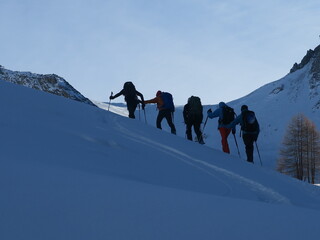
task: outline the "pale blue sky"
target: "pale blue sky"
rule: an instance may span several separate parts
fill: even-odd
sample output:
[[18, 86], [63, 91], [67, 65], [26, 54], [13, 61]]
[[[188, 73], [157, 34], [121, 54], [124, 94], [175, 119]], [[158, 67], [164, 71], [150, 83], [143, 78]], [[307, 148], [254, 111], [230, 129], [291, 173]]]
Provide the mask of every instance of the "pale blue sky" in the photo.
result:
[[294, 63], [300, 61], [308, 49], [312, 49], [320, 44], [320, 0], [269, 0], [265, 2], [254, 0], [114, 0], [0, 0], [0, 26], [1, 32], [0, 65], [12, 70], [40, 73], [54, 73], [64, 78], [72, 85], [88, 98], [100, 101], [107, 101], [111, 91], [118, 92], [122, 87], [124, 82], [129, 80], [134, 82], [138, 90], [142, 92], [146, 99], [153, 98], [157, 90], [170, 91], [174, 96], [176, 104], [184, 104], [190, 95], [198, 95], [205, 104], [214, 104], [220, 101], [230, 101], [243, 96], [265, 84], [279, 79], [287, 74]]

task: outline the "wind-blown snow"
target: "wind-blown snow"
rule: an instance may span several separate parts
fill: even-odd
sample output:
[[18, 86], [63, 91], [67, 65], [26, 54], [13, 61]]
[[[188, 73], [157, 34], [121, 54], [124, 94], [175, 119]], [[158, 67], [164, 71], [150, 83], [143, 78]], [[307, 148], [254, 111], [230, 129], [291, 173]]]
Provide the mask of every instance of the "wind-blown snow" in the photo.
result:
[[247, 163], [236, 156], [188, 141], [181, 136], [176, 136], [164, 131], [159, 130], [149, 124], [144, 123], [143, 118], [134, 120], [94, 107], [31, 89], [0, 81], [1, 123], [0, 143], [1, 147], [0, 187], [2, 194], [0, 201], [0, 239], [60, 239], [93, 239], [97, 240], [102, 239], [227, 239], [316, 239], [320, 234], [319, 221], [320, 211], [320, 192], [319, 188], [279, 174], [267, 168]]

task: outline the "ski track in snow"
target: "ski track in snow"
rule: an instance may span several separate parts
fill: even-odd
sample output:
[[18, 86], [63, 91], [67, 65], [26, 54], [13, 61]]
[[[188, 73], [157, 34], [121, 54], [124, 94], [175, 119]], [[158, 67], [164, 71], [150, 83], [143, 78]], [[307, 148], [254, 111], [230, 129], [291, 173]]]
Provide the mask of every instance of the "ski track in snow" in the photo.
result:
[[197, 162], [187, 161], [185, 156], [189, 156], [179, 151], [175, 152], [175, 149], [169, 147], [165, 145], [160, 144], [151, 140], [150, 139], [139, 136], [138, 140], [135, 134], [128, 136], [129, 135], [128, 133], [127, 138], [138, 143], [146, 145], [151, 148], [153, 148], [158, 151], [160, 151], [170, 156], [183, 162], [204, 172], [214, 178], [226, 187], [226, 191], [221, 195], [225, 196], [229, 196], [232, 191], [232, 187], [224, 181], [209, 171], [209, 170], [195, 164]]
[[[120, 132], [125, 135], [131, 140], [148, 146], [156, 149], [170, 155], [177, 159], [198, 169], [213, 177], [223, 184], [227, 189], [223, 196], [231, 195], [232, 191], [232, 186], [224, 181], [224, 180], [218, 177], [213, 173], [209, 171], [212, 170], [221, 173], [226, 176], [231, 178], [236, 179], [241, 183], [249, 187], [252, 191], [256, 192], [257, 195], [261, 201], [271, 203], [287, 204], [291, 204], [290, 200], [284, 196], [269, 188], [259, 183], [253, 181], [249, 179], [230, 171], [223, 169], [212, 164], [193, 157], [167, 145], [162, 144], [137, 134], [131, 129], [126, 128], [126, 127], [114, 119], [113, 119]], [[196, 165], [199, 164], [200, 166]]]

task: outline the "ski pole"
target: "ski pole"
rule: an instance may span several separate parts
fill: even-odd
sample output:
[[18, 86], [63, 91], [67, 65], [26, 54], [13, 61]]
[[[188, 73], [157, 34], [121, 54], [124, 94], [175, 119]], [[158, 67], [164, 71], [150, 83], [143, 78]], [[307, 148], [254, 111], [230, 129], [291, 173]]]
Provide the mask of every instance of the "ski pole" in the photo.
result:
[[147, 121], [145, 108], [143, 108], [145, 120], [146, 125], [147, 123]]
[[238, 145], [235, 135], [236, 134], [233, 134], [236, 145], [239, 157], [240, 159], [241, 157]]
[[208, 116], [207, 116], [203, 127], [202, 132], [203, 134], [206, 124], [207, 124]]
[[140, 110], [140, 103], [138, 104], [139, 112], [139, 121], [141, 121]]
[[201, 136], [202, 140], [201, 138], [202, 142], [203, 142], [204, 137], [203, 136], [205, 127], [207, 123], [208, 117], [207, 115], [202, 131], [201, 132]]
[[260, 154], [258, 146], [256, 140], [255, 143], [258, 154], [261, 165], [262, 167], [262, 163]]
[[[108, 111], [109, 111], [111, 100], [110, 98], [109, 100]], [[113, 92], [111, 90], [111, 96], [113, 96]]]

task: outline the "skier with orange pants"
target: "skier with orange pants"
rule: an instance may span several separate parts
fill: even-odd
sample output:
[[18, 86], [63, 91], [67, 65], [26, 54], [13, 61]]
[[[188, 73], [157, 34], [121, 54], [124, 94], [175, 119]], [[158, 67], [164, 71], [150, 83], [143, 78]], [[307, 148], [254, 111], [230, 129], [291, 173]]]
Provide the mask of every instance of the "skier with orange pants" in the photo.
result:
[[235, 127], [231, 129], [226, 127], [229, 124], [235, 119], [235, 114], [233, 109], [225, 104], [224, 102], [220, 102], [219, 104], [219, 108], [212, 112], [211, 108], [207, 111], [207, 115], [210, 119], [219, 117], [218, 124], [218, 129], [220, 133], [221, 137], [222, 150], [226, 153], [230, 153], [230, 151], [227, 139], [231, 131], [234, 135], [236, 131]]

